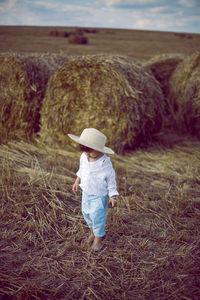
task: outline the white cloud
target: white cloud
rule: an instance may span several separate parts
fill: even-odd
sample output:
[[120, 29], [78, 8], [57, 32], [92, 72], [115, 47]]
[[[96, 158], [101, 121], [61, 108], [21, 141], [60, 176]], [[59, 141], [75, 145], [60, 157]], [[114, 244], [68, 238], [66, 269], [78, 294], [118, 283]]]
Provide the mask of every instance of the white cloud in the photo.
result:
[[157, 14], [155, 13], [161, 13], [166, 11], [170, 8], [166, 6], [157, 6], [159, 7], [154, 7], [150, 8], [150, 12]]
[[46, 9], [55, 10], [55, 9], [61, 11], [71, 11], [79, 9], [80, 7], [76, 5], [64, 4], [60, 2], [56, 1], [55, 2], [41, 1], [32, 1], [32, 6], [35, 6], [39, 8], [41, 7]]
[[195, 7], [196, 1], [194, 0], [179, 0], [179, 2], [178, 0], [179, 4], [185, 7], [191, 8], [189, 7]]
[[135, 22], [134, 23], [135, 28], [139, 29], [148, 28], [149, 28], [150, 25], [151, 27], [151, 21], [147, 19], [141, 18], [139, 19]]
[[[0, 11], [0, 24], [3, 25], [32, 25], [36, 24], [41, 21], [40, 20], [38, 14], [37, 14], [30, 9], [29, 4], [26, 0], [18, 0], [14, 1], [11, 1], [15, 4], [13, 5], [10, 4], [7, 11]], [[10, 0], [8, 1], [11, 2]]]
[[31, 4], [37, 6], [43, 7], [49, 9], [53, 9], [57, 8], [59, 4], [55, 2], [41, 1], [32, 1]]
[[157, 0], [99, 0], [96, 2], [102, 2], [106, 4], [104, 5], [111, 6], [124, 6], [122, 7], [130, 6], [141, 5], [155, 3], [159, 1]]
[[32, 1], [32, 5], [34, 6], [41, 7], [52, 10], [53, 13], [53, 9], [54, 10], [58, 11], [62, 13], [63, 12], [72, 12], [76, 13], [80, 11], [85, 12], [93, 11], [93, 7], [86, 5], [65, 4], [66, 3], [60, 2], [55, 0], [55, 2], [44, 1], [40, 1], [40, 0], [38, 1]]
[[7, 0], [9, 1], [4, 0], [6, 1], [1, 1], [0, 4], [0, 12], [3, 13], [8, 11], [15, 6], [16, 2], [16, 0]]
[[183, 31], [182, 28], [187, 27], [189, 20], [187, 17], [181, 18], [177, 17], [175, 18], [173, 14], [169, 13], [166, 13], [163, 18], [163, 13], [159, 14], [159, 12], [153, 12], [152, 9], [149, 11], [147, 10], [142, 12], [140, 11], [136, 13], [132, 13], [132, 14], [131, 18], [135, 21], [133, 22], [132, 23], [132, 28], [138, 29], [157, 30], [179, 31]]

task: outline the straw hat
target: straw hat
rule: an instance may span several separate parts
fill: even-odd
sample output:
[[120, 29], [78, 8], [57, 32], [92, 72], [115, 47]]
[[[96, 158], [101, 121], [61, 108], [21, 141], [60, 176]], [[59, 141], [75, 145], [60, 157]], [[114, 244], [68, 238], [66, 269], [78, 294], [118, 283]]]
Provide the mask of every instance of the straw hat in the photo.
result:
[[114, 154], [114, 151], [111, 149], [105, 146], [107, 138], [106, 137], [106, 136], [96, 129], [92, 128], [88, 128], [84, 129], [79, 137], [72, 134], [68, 134], [69, 137], [74, 141], [80, 144], [95, 150], [100, 152], [110, 154]]

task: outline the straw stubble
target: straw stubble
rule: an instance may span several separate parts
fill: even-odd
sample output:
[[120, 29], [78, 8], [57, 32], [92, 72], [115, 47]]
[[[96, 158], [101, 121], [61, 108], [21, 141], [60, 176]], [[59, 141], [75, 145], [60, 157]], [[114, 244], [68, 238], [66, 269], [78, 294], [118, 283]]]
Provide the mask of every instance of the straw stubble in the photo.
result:
[[51, 149], [47, 149], [24, 143], [12, 143], [0, 146], [0, 166], [3, 171], [0, 180], [1, 195], [0, 220], [1, 227], [0, 252], [0, 298], [27, 299], [142, 299], [199, 299], [199, 223], [200, 195], [198, 182], [199, 174], [198, 163], [200, 155], [199, 150], [199, 141], [188, 141], [172, 149], [162, 149], [151, 148], [144, 150], [138, 150], [123, 156], [117, 155], [113, 157], [120, 195], [116, 209], [109, 209], [106, 227], [107, 236], [103, 241], [104, 247], [99, 253], [93, 253], [84, 242], [89, 231], [81, 213], [81, 195], [73, 196], [72, 189], [79, 153]]

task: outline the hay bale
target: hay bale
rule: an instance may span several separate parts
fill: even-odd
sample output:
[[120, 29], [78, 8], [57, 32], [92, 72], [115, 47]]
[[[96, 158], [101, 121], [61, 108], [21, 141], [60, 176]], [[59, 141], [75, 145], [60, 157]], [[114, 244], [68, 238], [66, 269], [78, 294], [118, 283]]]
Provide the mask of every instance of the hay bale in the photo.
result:
[[94, 34], [98, 33], [98, 30], [97, 29], [83, 28], [77, 28], [76, 31], [77, 33], [82, 34], [84, 33], [89, 34]]
[[42, 140], [51, 145], [63, 147], [70, 143], [66, 133], [70, 133], [80, 134], [85, 127], [93, 127], [98, 129], [108, 136], [109, 144], [116, 152], [121, 153], [125, 150], [133, 148], [148, 140], [154, 132], [158, 131], [161, 125], [163, 109], [163, 95], [158, 82], [151, 76], [143, 70], [142, 66], [127, 58], [112, 56], [88, 56], [79, 56], [72, 58], [64, 65], [56, 71], [49, 81], [41, 112], [42, 124], [40, 135]]
[[44, 73], [47, 68], [51, 75], [57, 68], [61, 66], [68, 61], [70, 56], [65, 56], [67, 55], [63, 52], [59, 52], [61, 53], [33, 53], [17, 55], [19, 57], [23, 59], [25, 58], [34, 59], [34, 62], [38, 65], [42, 64], [42, 69], [44, 69]]
[[164, 96], [168, 96], [169, 90], [169, 80], [173, 72], [177, 66], [184, 58], [184, 56], [180, 54], [163, 54], [161, 55], [157, 55], [151, 58], [151, 59], [144, 63], [144, 67], [147, 71], [151, 72], [160, 83]]
[[88, 44], [88, 38], [83, 35], [77, 34], [70, 34], [68, 38], [68, 43], [71, 44], [83, 44], [81, 45], [85, 44]]
[[180, 63], [175, 70], [170, 79], [169, 84], [169, 99], [173, 107], [174, 111], [174, 118], [175, 126], [182, 132], [188, 132], [200, 138], [200, 51], [189, 56]]
[[53, 30], [49, 32], [49, 35], [52, 36], [59, 36], [59, 32], [57, 30]]
[[[0, 55], [0, 134], [0, 144], [11, 139], [31, 139], [34, 133], [38, 132], [40, 125], [40, 109], [42, 100], [44, 96], [48, 79], [52, 75], [56, 68], [57, 63], [51, 59], [43, 58], [36, 56]], [[60, 65], [59, 61], [58, 65]]]
[[49, 35], [51, 36], [58, 37], [68, 37], [69, 35], [70, 34], [66, 31], [62, 31], [52, 30], [54, 31], [50, 31]]

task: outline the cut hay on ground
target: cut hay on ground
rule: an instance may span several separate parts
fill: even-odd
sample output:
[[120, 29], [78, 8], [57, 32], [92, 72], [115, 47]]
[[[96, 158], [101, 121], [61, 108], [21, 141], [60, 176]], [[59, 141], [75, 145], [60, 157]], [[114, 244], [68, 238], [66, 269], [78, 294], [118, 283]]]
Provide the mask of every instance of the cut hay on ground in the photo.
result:
[[116, 152], [120, 153], [127, 149], [133, 148], [149, 140], [152, 134], [158, 130], [161, 126], [164, 103], [163, 95], [159, 84], [155, 78], [144, 71], [142, 67], [132, 60], [124, 57], [110, 56], [88, 56], [75, 57], [71, 59], [64, 65], [56, 71], [49, 81], [41, 113], [42, 121], [42, 125], [40, 133], [42, 140], [52, 145], [66, 146], [70, 142], [67, 137], [67, 133], [73, 133], [79, 135], [85, 127], [93, 127], [98, 129], [108, 136], [109, 144]]
[[200, 139], [200, 53], [196, 53], [190, 56], [189, 56], [180, 63], [175, 70], [170, 79], [170, 86], [169, 84], [170, 91], [169, 96], [170, 102], [173, 106], [174, 114], [174, 121], [176, 126], [180, 131], [184, 132], [188, 132], [199, 137]]
[[41, 55], [15, 55], [17, 54], [10, 55], [4, 54], [0, 56], [0, 133], [0, 144], [14, 138], [21, 139], [19, 138], [31, 139], [34, 133], [39, 130], [40, 122], [40, 110], [41, 104], [46, 88], [47, 83], [49, 78], [53, 73], [57, 67], [61, 65], [62, 60], [59, 56], [56, 58], [52, 55], [51, 59], [47, 54]]
[[77, 299], [94, 300], [128, 300], [143, 300], [152, 299], [161, 300], [200, 299], [199, 259], [200, 246], [199, 235], [200, 200], [199, 181], [200, 141], [188, 139], [171, 149], [153, 147], [145, 150], [138, 150], [123, 156], [115, 155], [112, 160], [116, 170], [120, 196], [117, 208], [109, 209], [105, 237], [102, 251], [98, 253], [92, 252], [85, 242], [89, 230], [84, 221], [81, 211], [81, 194], [74, 196], [71, 190], [77, 168], [79, 153], [53, 149], [38, 148], [37, 146], [22, 142], [13, 142], [0, 146], [0, 266], [0, 299], [73, 300]]
[[184, 59], [184, 56], [180, 54], [164, 54], [160, 55], [157, 55], [153, 57], [144, 64], [144, 66], [146, 70], [152, 72], [156, 79], [160, 82], [163, 93], [166, 96], [168, 96], [169, 90], [169, 79], [177, 65]]

